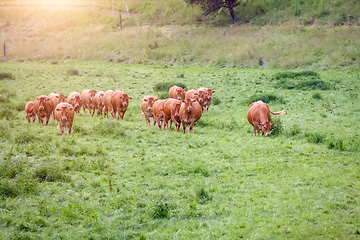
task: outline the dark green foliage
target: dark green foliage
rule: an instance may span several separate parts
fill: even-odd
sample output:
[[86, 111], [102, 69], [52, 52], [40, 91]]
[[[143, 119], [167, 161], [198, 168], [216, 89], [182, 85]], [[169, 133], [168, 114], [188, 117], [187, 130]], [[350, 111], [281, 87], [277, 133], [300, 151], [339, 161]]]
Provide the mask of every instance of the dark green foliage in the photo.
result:
[[330, 84], [327, 83], [322, 80], [320, 80], [320, 76], [317, 72], [311, 71], [302, 71], [300, 72], [282, 72], [275, 74], [274, 79], [278, 80], [275, 86], [278, 88], [288, 89], [305, 90], [313, 90], [317, 89], [322, 90], [326, 90], [330, 89]]
[[245, 104], [248, 105], [252, 103], [260, 100], [267, 104], [270, 103], [276, 103], [285, 104], [285, 100], [281, 97], [276, 96], [272, 94], [253, 94], [249, 99], [245, 101]]
[[10, 73], [0, 73], [0, 80], [8, 79], [13, 80], [15, 80], [15, 77]]
[[271, 119], [271, 123], [275, 124], [271, 127], [271, 134], [272, 136], [276, 136], [284, 133], [284, 129], [281, 118], [279, 117], [274, 117]]
[[168, 201], [164, 200], [159, 200], [161, 201], [158, 201], [153, 205], [151, 213], [151, 217], [155, 219], [169, 219], [171, 214], [171, 209], [172, 211], [173, 207]]
[[220, 98], [216, 97], [213, 97], [212, 100], [212, 104], [215, 105], [219, 105], [221, 102]]
[[98, 124], [94, 125], [93, 130], [94, 133], [103, 136], [121, 137], [125, 137], [126, 136], [126, 132], [124, 128], [121, 126], [119, 121], [104, 119], [103, 121]]
[[79, 70], [74, 68], [71, 68], [67, 70], [66, 73], [67, 75], [71, 76], [75, 76], [79, 75]]
[[299, 126], [297, 125], [293, 125], [290, 129], [287, 134], [290, 136], [295, 136], [300, 134], [301, 132], [301, 130]]
[[57, 169], [56, 167], [50, 166], [42, 166], [36, 169], [33, 178], [40, 182], [58, 182], [56, 181], [63, 182], [69, 182], [70, 179], [61, 172], [61, 169]]
[[334, 138], [327, 140], [327, 146], [329, 149], [333, 149], [343, 151], [345, 150], [345, 147], [343, 141], [339, 139], [332, 139]]
[[318, 73], [313, 71], [308, 71], [294, 72], [289, 71], [285, 72], [280, 72], [276, 74], [275, 74], [274, 78], [277, 80], [286, 78], [290, 78], [307, 77], [313, 77], [318, 78], [320, 77]]
[[212, 198], [208, 192], [206, 191], [204, 187], [199, 188], [196, 192], [196, 198], [198, 203], [201, 204], [205, 204], [212, 200]]
[[162, 92], [166, 92], [166, 91], [168, 92], [170, 88], [171, 87], [175, 85], [183, 88], [186, 89], [186, 85], [182, 83], [168, 82], [164, 82], [166, 83], [159, 83], [155, 85], [153, 89], [155, 90], [153, 91]]
[[314, 94], [313, 94], [312, 98], [318, 100], [319, 100], [323, 99], [320, 93], [316, 93]]
[[305, 136], [307, 140], [309, 143], [320, 144], [324, 143], [326, 140], [326, 135], [318, 133], [305, 133]]

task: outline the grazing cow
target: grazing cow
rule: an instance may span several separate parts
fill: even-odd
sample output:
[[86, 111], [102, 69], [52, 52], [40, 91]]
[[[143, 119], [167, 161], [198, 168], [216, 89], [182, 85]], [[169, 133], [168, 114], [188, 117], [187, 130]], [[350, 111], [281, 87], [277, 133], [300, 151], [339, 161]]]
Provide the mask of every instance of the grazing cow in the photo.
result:
[[205, 92], [204, 93], [204, 100], [203, 107], [207, 108], [206, 109], [206, 112], [208, 112], [209, 106], [210, 108], [212, 98], [212, 94], [216, 92], [213, 90], [202, 87], [196, 90], [201, 91]]
[[39, 95], [34, 102], [34, 106], [35, 112], [38, 117], [39, 123], [43, 124], [43, 118], [46, 117], [46, 121], [45, 125], [47, 125], [54, 108], [53, 104], [51, 100], [48, 96], [44, 95]]
[[174, 85], [176, 86], [172, 86], [169, 90], [169, 98], [173, 98], [179, 100], [184, 100], [185, 98], [185, 89], [181, 87]]
[[196, 99], [200, 104], [203, 110], [204, 104], [204, 91], [200, 90], [196, 90], [192, 89], [186, 92], [185, 99]]
[[114, 92], [113, 90], [108, 90], [106, 91], [105, 92], [103, 98], [103, 112], [105, 116], [107, 116], [108, 119], [109, 117], [109, 111], [110, 109], [110, 113], [113, 118], [113, 109], [111, 101], [111, 97]]
[[113, 112], [113, 118], [116, 118], [116, 113], [118, 112], [117, 120], [119, 117], [122, 120], [129, 104], [129, 99], [133, 99], [124, 92], [119, 90], [115, 90], [111, 96], [111, 101]]
[[30, 124], [30, 119], [33, 121], [31, 121], [33, 124], [36, 118], [36, 113], [34, 107], [34, 102], [32, 101], [28, 101], [30, 102], [27, 102], [25, 107], [26, 117], [27, 120]]
[[74, 112], [75, 110], [76, 115], [79, 115], [79, 113], [83, 103], [82, 101], [81, 94], [77, 92], [73, 92], [71, 93], [70, 93], [68, 97], [67, 102], [73, 106], [74, 108]]
[[63, 103], [59, 103], [56, 107], [55, 112], [55, 119], [59, 122], [58, 129], [62, 132], [60, 133], [64, 134], [64, 128], [66, 128], [67, 133], [70, 134], [73, 123], [74, 115], [74, 108], [71, 104], [64, 102]]
[[275, 112], [270, 111], [269, 106], [265, 103], [260, 100], [251, 104], [248, 112], [247, 115], [248, 122], [252, 125], [253, 125], [254, 133], [255, 135], [261, 131], [263, 135], [267, 136], [271, 136], [270, 130], [272, 125], [274, 124], [270, 123], [271, 116], [270, 118], [270, 113], [274, 115], [279, 115], [285, 113], [285, 111]]
[[179, 132], [179, 130], [181, 123], [180, 119], [179, 112], [182, 102], [182, 101], [176, 99], [170, 98], [165, 101], [164, 106], [165, 120], [166, 124], [170, 119], [170, 130], [171, 128], [172, 122], [174, 122], [176, 129], [177, 132]]
[[164, 104], [166, 100], [158, 100], [154, 102], [153, 107], [152, 106], [154, 118], [156, 122], [159, 129], [161, 129], [162, 124], [164, 124], [164, 130], [166, 125], [167, 126], [167, 124], [165, 122]]
[[153, 114], [153, 110], [152, 107], [154, 103], [155, 102], [160, 99], [156, 98], [158, 97], [150, 96], [148, 95], [143, 98], [141, 104], [141, 110], [145, 117], [146, 122], [147, 123], [145, 124], [150, 126], [150, 117], [153, 117], [153, 125], [155, 125], [155, 119]]
[[103, 103], [104, 91], [98, 91], [95, 95], [93, 99], [93, 104], [95, 108], [97, 111], [97, 115], [102, 115], [102, 112], [104, 105]]
[[54, 108], [54, 110], [52, 114], [53, 118], [55, 118], [54, 115], [55, 117], [55, 112], [54, 112], [57, 105], [61, 102], [65, 102], [65, 101], [67, 97], [68, 96], [66, 96], [62, 94], [52, 93], [48, 96], [50, 98], [53, 104]]
[[91, 116], [93, 116], [95, 112], [95, 107], [93, 103], [93, 99], [97, 92], [96, 90], [85, 90], [81, 93], [81, 97], [83, 102], [83, 106], [84, 114], [87, 112], [84, 110], [88, 109]]
[[180, 119], [181, 122], [183, 126], [183, 133], [186, 133], [186, 129], [189, 124], [189, 132], [192, 133], [193, 131], [194, 123], [200, 119], [202, 114], [202, 109], [198, 101], [194, 99], [186, 99], [182, 104], [179, 111]]

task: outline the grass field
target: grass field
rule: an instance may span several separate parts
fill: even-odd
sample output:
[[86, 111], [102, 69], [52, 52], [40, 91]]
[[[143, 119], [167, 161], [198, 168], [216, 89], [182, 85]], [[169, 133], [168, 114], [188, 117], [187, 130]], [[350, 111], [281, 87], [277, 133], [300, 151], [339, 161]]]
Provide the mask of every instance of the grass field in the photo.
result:
[[[356, 239], [360, 238], [359, 159], [360, 109], [359, 104], [359, 73], [344, 71], [258, 69], [132, 64], [105, 61], [63, 60], [58, 59], [27, 62], [0, 62], [0, 77], [0, 239], [257, 239]], [[26, 123], [24, 109], [25, 103], [42, 94], [80, 92], [85, 89], [107, 90], [117, 88], [126, 92], [132, 99], [123, 121], [109, 120], [100, 116], [92, 117], [83, 113], [75, 117], [72, 134], [61, 136], [55, 121], [50, 120], [49, 126]], [[140, 115], [140, 101], [146, 95], [166, 96], [166, 92], [155, 91], [158, 84], [182, 83], [188, 89], [204, 86], [215, 90], [213, 102], [209, 109], [195, 125], [194, 134], [185, 134], [146, 126], [144, 116]], [[275, 125], [272, 137], [255, 137], [251, 126], [245, 118], [250, 103], [259, 99], [266, 101], [272, 111], [286, 110], [287, 114], [271, 118]]]

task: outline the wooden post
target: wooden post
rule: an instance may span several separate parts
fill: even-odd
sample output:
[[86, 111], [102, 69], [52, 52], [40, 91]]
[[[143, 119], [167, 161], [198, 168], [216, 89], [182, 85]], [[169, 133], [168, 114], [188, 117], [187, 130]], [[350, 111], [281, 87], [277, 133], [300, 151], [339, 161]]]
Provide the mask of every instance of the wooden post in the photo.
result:
[[122, 17], [120, 13], [120, 30], [122, 30]]
[[6, 57], [6, 44], [4, 42], [3, 49], [4, 53], [4, 57]]

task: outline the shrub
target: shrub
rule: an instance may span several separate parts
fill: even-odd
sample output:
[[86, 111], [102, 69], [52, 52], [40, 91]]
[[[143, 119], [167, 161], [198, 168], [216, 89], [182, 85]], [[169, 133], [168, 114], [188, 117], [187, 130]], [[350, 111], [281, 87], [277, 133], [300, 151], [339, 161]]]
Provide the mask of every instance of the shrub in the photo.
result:
[[72, 76], [74, 76], [77, 75], [75, 76], [79, 75], [79, 71], [78, 70], [74, 68], [71, 68], [66, 71], [67, 75]]
[[320, 77], [319, 74], [313, 71], [309, 71], [293, 72], [289, 71], [287, 72], [282, 72], [275, 74], [274, 78], [277, 80], [286, 78], [290, 78], [307, 77], [313, 77], [318, 78]]
[[209, 194], [204, 188], [205, 187], [202, 187], [196, 191], [196, 198], [198, 202], [198, 203], [203, 204], [205, 204], [212, 200], [212, 198]]
[[13, 80], [15, 80], [14, 76], [10, 73], [0, 73], [0, 80], [8, 79]]
[[339, 140], [331, 139], [327, 141], [327, 147], [330, 149], [334, 149], [342, 151], [346, 150], [345, 149], [345, 145], [344, 147], [343, 141], [338, 139]]
[[171, 87], [175, 85], [183, 88], [186, 89], [186, 85], [182, 83], [168, 82], [164, 82], [166, 83], [159, 83], [155, 85], [153, 89], [158, 92], [163, 92], [167, 91], [168, 92], [170, 88]]
[[313, 94], [312, 98], [318, 100], [319, 100], [323, 99], [320, 93], [316, 93], [314, 94]]
[[151, 217], [155, 219], [169, 219], [171, 211], [173, 208], [167, 201], [163, 200], [156, 202], [153, 206], [151, 214]]
[[260, 100], [264, 102], [265, 103], [271, 103], [269, 102], [276, 103], [285, 104], [285, 102], [283, 98], [282, 97], [278, 97], [272, 94], [255, 94], [253, 95], [244, 103], [248, 105], [252, 103]]
[[308, 142], [310, 143], [319, 144], [324, 143], [326, 139], [326, 135], [318, 133], [306, 133], [305, 136]]
[[274, 136], [282, 134], [284, 131], [284, 129], [282, 123], [281, 118], [280, 118], [276, 117], [278, 118], [274, 118], [270, 121], [274, 124], [273, 125], [271, 128], [271, 135]]

